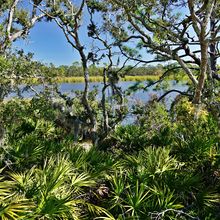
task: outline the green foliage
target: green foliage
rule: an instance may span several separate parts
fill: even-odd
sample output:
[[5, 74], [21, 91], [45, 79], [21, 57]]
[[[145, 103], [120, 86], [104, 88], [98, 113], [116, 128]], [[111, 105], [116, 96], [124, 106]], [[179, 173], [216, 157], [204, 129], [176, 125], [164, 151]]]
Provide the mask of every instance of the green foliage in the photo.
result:
[[174, 134], [175, 139], [174, 146], [175, 144], [174, 150], [179, 153], [181, 160], [189, 161], [198, 165], [201, 160], [205, 160], [214, 159], [212, 153], [214, 150], [218, 149], [219, 141], [219, 130], [217, 122], [209, 112], [205, 108], [205, 106], [195, 106], [188, 101], [184, 99], [176, 106], [174, 118], [175, 117], [176, 122], [176, 130]]
[[161, 146], [165, 146], [169, 145], [173, 138], [173, 128], [170, 117], [164, 105], [153, 101], [145, 105], [140, 104], [140, 105], [133, 106], [133, 113], [137, 118], [136, 123], [131, 125], [119, 126], [114, 131], [110, 136], [111, 146], [112, 149], [119, 149], [125, 152], [137, 152], [145, 147], [150, 145]]
[[170, 208], [177, 209], [182, 208], [182, 205], [178, 203], [177, 198], [173, 189], [173, 192], [165, 182], [167, 178], [164, 178], [175, 170], [180, 170], [182, 166], [176, 159], [169, 155], [170, 153], [169, 149], [165, 149], [161, 148], [157, 149], [153, 148], [146, 148], [142, 151], [140, 151], [138, 155], [126, 155], [120, 169], [109, 177], [110, 185], [112, 193], [109, 199], [111, 205], [106, 206], [110, 207], [112, 213], [117, 217], [121, 215], [125, 218], [147, 218], [147, 217], [151, 211], [161, 210]]
[[[158, 215], [164, 210], [175, 210], [172, 212], [163, 212], [168, 219], [175, 219], [178, 214], [178, 210], [189, 206], [190, 213], [204, 218], [210, 215], [213, 220], [217, 209], [216, 205], [220, 202], [218, 193], [219, 185], [218, 169], [220, 165], [219, 156], [219, 129], [218, 124], [214, 117], [206, 110], [205, 106], [195, 106], [186, 99], [182, 99], [173, 110], [173, 114], [169, 115], [163, 105], [154, 102], [150, 103], [146, 106], [136, 106], [135, 111], [139, 116], [137, 121], [140, 125], [130, 125], [122, 127], [118, 127], [112, 135], [110, 140], [114, 147], [112, 149], [115, 154], [119, 154], [123, 159], [121, 169], [110, 178], [110, 184], [113, 190], [111, 205], [112, 209], [116, 217], [120, 219], [120, 215], [134, 218], [142, 216], [146, 217], [150, 212]], [[141, 203], [143, 194], [147, 198], [140, 210], [136, 211], [136, 199], [139, 198]], [[143, 183], [145, 187], [142, 193], [138, 194], [143, 188]], [[115, 145], [121, 151], [115, 150]], [[147, 147], [152, 144], [155, 147]], [[130, 155], [125, 155], [127, 151]], [[140, 196], [136, 198], [136, 193]]]
[[[90, 132], [91, 120], [85, 107], [82, 103], [83, 93], [79, 91], [74, 94], [74, 99], [64, 100], [68, 97], [64, 94], [62, 102], [64, 110], [54, 107], [54, 102], [49, 91], [42, 93], [31, 99], [15, 99], [3, 101], [5, 96], [17, 87], [22, 82], [29, 84], [45, 79], [60, 82], [64, 77], [69, 83], [73, 80], [84, 80], [82, 66], [78, 63], [74, 63], [70, 66], [62, 66], [56, 67], [52, 64], [46, 65], [32, 60], [32, 54], [25, 54], [22, 50], [12, 54], [5, 54], [0, 57], [0, 120], [1, 129], [0, 152], [0, 219], [119, 219], [218, 219], [220, 202], [220, 170], [219, 133], [218, 112], [213, 116], [207, 109], [206, 105], [193, 105], [188, 99], [180, 99], [169, 113], [164, 104], [158, 103], [153, 99], [147, 104], [133, 106], [132, 113], [137, 118], [133, 124], [125, 125], [119, 125], [111, 131], [100, 146], [93, 146], [83, 141], [74, 143], [71, 124], [74, 118], [78, 118], [83, 124], [81, 134], [85, 131]], [[126, 55], [138, 60], [143, 58], [138, 52], [147, 47], [147, 52], [152, 53], [156, 50], [158, 54], [156, 59], [166, 60], [173, 54], [172, 47], [167, 47], [167, 42], [178, 44], [181, 39], [188, 52], [187, 42], [184, 36], [178, 37], [178, 29], [173, 29], [173, 24], [180, 24], [181, 15], [173, 10], [179, 1], [139, 1], [138, 5], [136, 1], [95, 1], [85, 1], [92, 12], [104, 12], [103, 17], [106, 23], [105, 28], [109, 30]], [[117, 83], [121, 76], [123, 80], [146, 80], [145, 75], [149, 75], [151, 80], [157, 80], [163, 71], [173, 67], [177, 67], [175, 63], [168, 66], [152, 65], [135, 67], [127, 66], [122, 72], [117, 66], [108, 71], [108, 83]], [[68, 31], [80, 26], [81, 12], [67, 0], [48, 1], [42, 5], [51, 15], [56, 17], [64, 25], [68, 24]], [[31, 14], [21, 6], [15, 8], [10, 35], [25, 28], [25, 32], [20, 36], [24, 38], [31, 27], [30, 20]], [[0, 44], [7, 48], [11, 44], [7, 31], [8, 13], [13, 2], [11, 0], [0, 3], [0, 13], [2, 20], [0, 27]], [[98, 123], [98, 136], [102, 138], [102, 113], [97, 97], [98, 91], [95, 89], [88, 93], [88, 103]], [[117, 113], [112, 114], [110, 103], [106, 102], [106, 109], [110, 125], [117, 121], [119, 113], [125, 114], [126, 109], [118, 109]], [[103, 67], [90, 65], [88, 71], [93, 80], [100, 80], [103, 76]], [[181, 71], [172, 70], [175, 80], [183, 80]], [[129, 43], [127, 38], [132, 35], [136, 48], [128, 47]], [[142, 84], [138, 83], [127, 92], [145, 88]], [[94, 36], [95, 26], [89, 25], [89, 36]], [[105, 17], [107, 13], [116, 13], [114, 19], [107, 23], [112, 16]], [[80, 43], [75, 45], [81, 51], [85, 48]], [[166, 82], [155, 88], [164, 88], [169, 84]], [[72, 19], [77, 10], [80, 16]], [[198, 75], [198, 71], [193, 69], [193, 74]], [[34, 1], [37, 5], [42, 1]], [[191, 69], [196, 66], [187, 65]], [[124, 41], [127, 45], [123, 44], [120, 40]], [[141, 36], [136, 36], [136, 31]], [[130, 26], [126, 21], [131, 22]], [[117, 97], [112, 97], [117, 101]]]
[[111, 137], [112, 137], [112, 143], [115, 143], [115, 146], [112, 146], [116, 148], [116, 149], [119, 148], [124, 152], [131, 152], [137, 150], [135, 151], [142, 149], [146, 146], [147, 142], [146, 135], [143, 131], [141, 127], [134, 125], [128, 125], [126, 126], [121, 126], [117, 127], [115, 131]]
[[[82, 206], [86, 209], [87, 202], [84, 196], [79, 196], [84, 193], [86, 188], [94, 186], [95, 183], [87, 173], [78, 173], [71, 165], [64, 156], [58, 155], [60, 156], [52, 157], [45, 161], [43, 167], [41, 168], [32, 167], [30, 170], [23, 173], [12, 173], [8, 175], [12, 179], [9, 183], [13, 184], [13, 188], [12, 201], [4, 201], [8, 191], [1, 189], [4, 193], [2, 204], [9, 206], [6, 210], [2, 211], [1, 216], [4, 220], [4, 216], [14, 216], [14, 219], [19, 217], [22, 219], [28, 218], [58, 219], [56, 218], [69, 219], [80, 219], [80, 217], [83, 213], [79, 207]], [[21, 200], [16, 199], [22, 196], [24, 199], [25, 203]], [[14, 203], [18, 205], [14, 207], [14, 209], [10, 210], [10, 205], [13, 208]], [[5, 185], [8, 182], [4, 181]], [[100, 207], [98, 210], [102, 210]]]
[[[151, 100], [147, 105], [138, 105], [133, 108], [133, 113], [138, 117], [134, 124], [116, 127], [105, 140], [108, 146], [103, 146], [104, 151], [94, 146], [86, 147], [85, 143], [73, 143], [73, 139], [69, 137], [64, 128], [56, 126], [55, 120], [61, 113], [57, 110], [51, 108], [52, 102], [47, 94], [43, 96], [27, 100], [16, 99], [1, 103], [1, 121], [5, 129], [5, 140], [0, 149], [1, 162], [0, 187], [0, 215], [2, 219], [92, 219], [96, 218], [105, 219], [152, 219], [156, 216], [161, 216], [165, 219], [187, 219], [187, 215], [204, 219], [218, 219], [218, 214], [220, 181], [219, 176], [220, 159], [219, 148], [219, 130], [217, 121], [204, 106], [195, 106], [186, 99], [181, 99], [169, 113], [164, 105]], [[83, 109], [80, 102], [81, 93], [79, 92], [73, 100], [73, 106], [74, 114], [83, 117]], [[92, 107], [99, 109], [95, 102], [96, 90], [89, 94]]]

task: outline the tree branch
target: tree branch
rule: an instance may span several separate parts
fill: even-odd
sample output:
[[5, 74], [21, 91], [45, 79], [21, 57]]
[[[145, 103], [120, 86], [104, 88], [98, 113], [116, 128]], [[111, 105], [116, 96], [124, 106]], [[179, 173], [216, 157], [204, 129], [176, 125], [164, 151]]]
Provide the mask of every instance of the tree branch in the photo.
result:
[[185, 96], [192, 97], [194, 96], [185, 92], [180, 91], [175, 89], [171, 89], [173, 90], [170, 90], [166, 92], [160, 97], [157, 99], [157, 102], [160, 102], [164, 97], [173, 92], [175, 92]]
[[179, 216], [186, 216], [191, 219], [196, 220], [200, 220], [200, 218], [199, 217], [195, 217], [181, 210], [171, 209], [167, 209], [161, 212], [156, 212], [150, 213], [152, 217], [152, 219], [157, 220], [162, 220], [164, 216], [164, 214], [166, 214], [168, 212], [172, 212], [176, 213], [176, 217]]

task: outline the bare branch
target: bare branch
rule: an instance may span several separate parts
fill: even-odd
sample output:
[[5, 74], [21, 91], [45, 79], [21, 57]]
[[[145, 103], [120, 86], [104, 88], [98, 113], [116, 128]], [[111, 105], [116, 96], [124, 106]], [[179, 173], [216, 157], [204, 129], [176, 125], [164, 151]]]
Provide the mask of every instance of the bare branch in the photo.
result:
[[195, 85], [199, 84], [198, 83], [197, 79], [195, 77], [191, 71], [187, 66], [183, 60], [176, 54], [175, 56], [174, 54], [174, 57], [182, 67], [185, 71], [191, 80], [194, 84]]
[[194, 29], [198, 37], [200, 36], [201, 31], [198, 25], [198, 23], [200, 24], [202, 23], [198, 16], [196, 14], [194, 8], [194, 0], [188, 0], [188, 5], [191, 15], [191, 17]]
[[179, 66], [178, 67], [174, 67], [165, 71], [160, 77], [159, 80], [153, 82], [149, 84], [145, 87], [143, 88], [146, 89], [158, 83], [162, 82], [162, 81], [168, 74], [170, 72], [177, 69], [181, 69], [183, 67]]
[[164, 216], [164, 214], [168, 213], [166, 212], [171, 212], [176, 213], [176, 217], [181, 216], [185, 216], [191, 219], [196, 220], [200, 220], [200, 218], [199, 217], [195, 217], [181, 210], [171, 209], [167, 209], [161, 212], [153, 212], [149, 214], [152, 216], [152, 219], [157, 220], [162, 220]]
[[10, 9], [9, 14], [7, 28], [7, 32], [8, 38], [10, 38], [12, 25], [13, 21], [13, 17], [14, 15], [15, 9], [19, 1], [20, 0], [14, 0], [14, 1]]
[[185, 96], [192, 97], [194, 96], [185, 92], [180, 91], [175, 89], [171, 89], [173, 90], [170, 90], [164, 93], [164, 94], [156, 100], [159, 102], [164, 98], [164, 97], [173, 92], [175, 92]]

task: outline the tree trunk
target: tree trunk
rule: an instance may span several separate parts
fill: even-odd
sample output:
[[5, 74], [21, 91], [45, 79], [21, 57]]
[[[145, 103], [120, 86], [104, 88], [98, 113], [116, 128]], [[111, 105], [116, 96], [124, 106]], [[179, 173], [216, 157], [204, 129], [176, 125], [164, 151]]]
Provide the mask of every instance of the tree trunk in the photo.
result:
[[218, 47], [218, 45], [215, 39], [218, 33], [216, 24], [217, 24], [215, 16], [215, 14], [212, 14], [210, 21], [210, 37], [211, 42], [209, 46], [210, 52], [210, 62], [211, 76], [211, 80], [215, 79], [220, 80], [220, 76], [217, 73], [217, 58], [218, 51], [217, 53]]
[[95, 116], [88, 102], [89, 83], [89, 73], [87, 65], [87, 60], [82, 58], [82, 62], [84, 74], [84, 79], [85, 85], [82, 99], [82, 103], [86, 110], [89, 118], [90, 119], [91, 127], [91, 133], [93, 144], [96, 144], [97, 140], [97, 121]]
[[104, 69], [103, 72], [103, 81], [104, 85], [102, 91], [102, 101], [101, 99], [102, 106], [103, 122], [103, 126], [105, 135], [107, 134], [109, 129], [108, 118], [108, 114], [106, 110], [106, 97], [105, 93], [108, 86], [107, 87], [106, 80], [106, 69]]
[[198, 84], [195, 91], [194, 98], [193, 102], [196, 104], [200, 104], [201, 103], [201, 99], [204, 86], [207, 73], [208, 59], [208, 43], [205, 38], [206, 38], [206, 27], [202, 27], [201, 30], [200, 38], [201, 48], [201, 58], [200, 73], [199, 77]]

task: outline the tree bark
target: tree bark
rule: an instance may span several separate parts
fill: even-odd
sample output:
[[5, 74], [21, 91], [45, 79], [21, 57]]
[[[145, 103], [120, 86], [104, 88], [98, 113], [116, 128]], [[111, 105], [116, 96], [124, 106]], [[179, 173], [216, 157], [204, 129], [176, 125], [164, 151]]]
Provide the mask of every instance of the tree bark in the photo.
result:
[[197, 87], [196, 88], [193, 103], [198, 104], [202, 103], [201, 102], [201, 99], [204, 86], [207, 73], [208, 59], [208, 43], [205, 39], [205, 36], [206, 32], [204, 27], [201, 31], [200, 40], [201, 44], [200, 49], [201, 47], [201, 58], [200, 73]]
[[196, 104], [200, 104], [203, 90], [204, 88], [205, 80], [207, 75], [208, 65], [208, 54], [209, 40], [205, 37], [207, 37], [207, 28], [213, 13], [213, 9], [215, 5], [215, 0], [210, 0], [207, 4], [206, 9], [204, 13], [205, 15], [203, 20], [201, 21], [199, 21], [199, 23], [201, 27], [199, 37], [200, 46], [201, 50], [201, 58], [200, 73], [197, 87], [196, 88], [193, 102]]
[[85, 84], [83, 93], [82, 102], [83, 106], [84, 106], [90, 120], [91, 126], [91, 137], [94, 144], [96, 144], [97, 140], [97, 121], [95, 116], [90, 105], [89, 104], [88, 100], [89, 84], [89, 72], [87, 64], [87, 60], [83, 51], [80, 51], [82, 62], [83, 69], [84, 75], [84, 80]]
[[106, 109], [106, 97], [105, 93], [108, 86], [106, 82], [106, 69], [104, 69], [103, 72], [103, 81], [104, 85], [102, 91], [102, 101], [101, 99], [102, 107], [103, 121], [103, 125], [105, 136], [108, 132], [109, 128], [108, 117], [108, 113]]
[[210, 61], [211, 77], [210, 75], [211, 81], [214, 77], [215, 78], [217, 70], [217, 42], [215, 40], [216, 36], [218, 32], [216, 29], [217, 29], [216, 24], [217, 24], [216, 21], [215, 14], [213, 13], [210, 20], [210, 35], [211, 41], [209, 47], [210, 53]]

